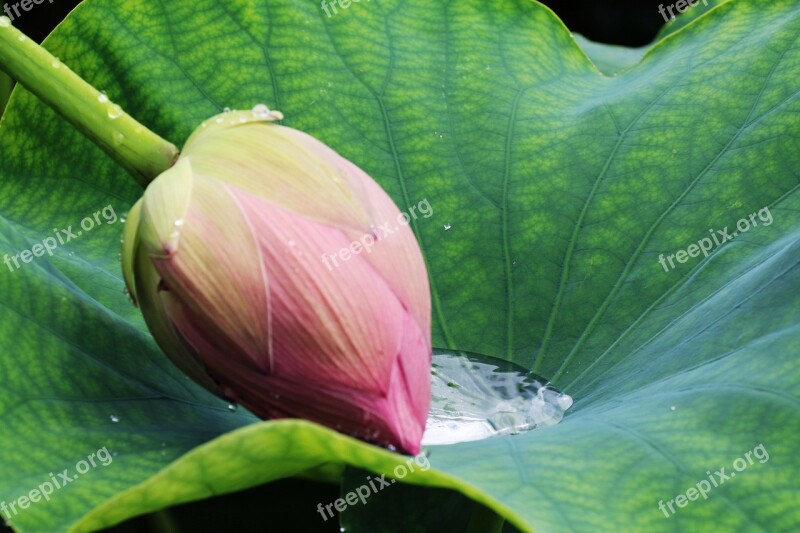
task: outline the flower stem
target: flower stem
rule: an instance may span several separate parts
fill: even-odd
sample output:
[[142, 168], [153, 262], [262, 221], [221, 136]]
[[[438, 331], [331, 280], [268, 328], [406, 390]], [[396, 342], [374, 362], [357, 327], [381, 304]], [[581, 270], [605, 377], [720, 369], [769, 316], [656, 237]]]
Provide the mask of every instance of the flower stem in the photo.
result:
[[12, 26], [8, 17], [0, 17], [0, 68], [57, 112], [102, 149], [124, 168], [144, 187], [158, 175], [173, 165], [179, 152], [175, 146], [143, 126], [45, 50]]

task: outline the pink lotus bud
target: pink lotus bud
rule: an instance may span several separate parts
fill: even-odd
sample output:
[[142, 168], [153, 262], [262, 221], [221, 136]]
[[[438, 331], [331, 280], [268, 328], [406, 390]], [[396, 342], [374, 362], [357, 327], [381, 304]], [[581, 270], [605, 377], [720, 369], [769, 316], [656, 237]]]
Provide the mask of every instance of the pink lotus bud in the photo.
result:
[[424, 261], [416, 240], [388, 195], [365, 173], [312, 136], [269, 122], [280, 116], [259, 105], [252, 112], [234, 111], [209, 120], [190, 137], [177, 163], [153, 181], [126, 220], [123, 250], [123, 271], [130, 295], [140, 306], [154, 338], [177, 366], [212, 392], [238, 402], [262, 418], [303, 417], [362, 439], [414, 454], [418, 453], [430, 403], [430, 294]]

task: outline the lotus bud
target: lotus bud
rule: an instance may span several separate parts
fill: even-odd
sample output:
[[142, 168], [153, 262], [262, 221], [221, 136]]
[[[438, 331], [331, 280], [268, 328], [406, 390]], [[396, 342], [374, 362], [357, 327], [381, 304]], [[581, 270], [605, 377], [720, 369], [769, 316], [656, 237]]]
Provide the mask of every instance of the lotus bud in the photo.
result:
[[400, 211], [386, 193], [363, 171], [318, 140], [302, 132], [271, 122], [281, 115], [258, 105], [253, 111], [231, 111], [205, 122], [188, 140], [176, 164], [153, 181], [127, 216], [123, 238], [123, 274], [131, 298], [137, 303], [156, 342], [182, 371], [215, 394], [239, 403], [261, 418], [304, 418], [371, 442], [414, 454], [418, 453], [430, 401], [430, 294], [424, 260], [410, 227], [398, 223]]

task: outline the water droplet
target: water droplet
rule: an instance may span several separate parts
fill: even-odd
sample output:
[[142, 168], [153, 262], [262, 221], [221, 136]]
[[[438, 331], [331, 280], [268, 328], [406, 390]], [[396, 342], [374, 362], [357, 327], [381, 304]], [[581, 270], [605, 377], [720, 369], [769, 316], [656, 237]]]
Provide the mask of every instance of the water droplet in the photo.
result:
[[438, 352], [433, 355], [432, 382], [432, 401], [423, 441], [424, 445], [447, 444], [483, 439], [500, 435], [513, 434], [554, 425], [560, 422], [566, 410], [572, 406], [572, 398], [556, 389], [546, 380], [512, 363], [500, 359], [461, 352]]
[[101, 92], [98, 97], [98, 101], [102, 103], [106, 103], [109, 102], [109, 99], [105, 92]]
[[282, 113], [278, 111], [270, 110], [266, 105], [262, 104], [258, 104], [252, 108], [252, 112], [255, 117], [260, 120], [268, 120], [272, 121], [277, 120], [282, 120], [284, 117]]
[[270, 110], [266, 105], [262, 104], [258, 104], [252, 108], [252, 113], [260, 118], [266, 118], [269, 114]]
[[54, 69], [58, 69], [61, 67], [61, 63], [59, 59], [60, 58], [54, 58], [52, 62], [51, 61], [51, 65]]
[[177, 219], [174, 224], [176, 227], [180, 227], [184, 225], [185, 221], [182, 219]]
[[216, 123], [219, 124], [223, 122], [224, 120], [224, 118], [220, 116], [218, 116], [215, 120]]
[[110, 418], [111, 422], [113, 423], [117, 423], [121, 420], [120, 419], [119, 417], [115, 415], [111, 415]]
[[674, 406], [670, 406], [671, 411], [675, 411], [676, 410], [676, 406], [672, 405]]
[[452, 226], [448, 223], [444, 225], [444, 230], [446, 231], [450, 230]]
[[114, 120], [120, 117], [123, 113], [122, 108], [117, 104], [113, 104], [108, 107], [107, 112], [110, 119]]
[[393, 451], [393, 452], [397, 450], [397, 448], [391, 444], [387, 446], [387, 448], [389, 451]]
[[11, 26], [11, 22], [9, 18], [5, 16], [1, 16], [0, 19], [0, 27], [9, 27]]
[[225, 107], [223, 111], [225, 113], [229, 113], [231, 112], [231, 108], [229, 107]]
[[234, 412], [237, 410], [237, 406], [234, 404], [228, 404], [227, 408], [228, 408], [229, 411]]
[[113, 135], [113, 144], [116, 146], [120, 146], [124, 143], [125, 137], [123, 136], [125, 135], [120, 132], [114, 132]]
[[25, 42], [27, 39], [27, 37], [23, 34], [21, 34], [18, 38], [19, 42]]
[[120, 216], [120, 221], [121, 223], [125, 223], [127, 219], [126, 216], [122, 216], [121, 218]]

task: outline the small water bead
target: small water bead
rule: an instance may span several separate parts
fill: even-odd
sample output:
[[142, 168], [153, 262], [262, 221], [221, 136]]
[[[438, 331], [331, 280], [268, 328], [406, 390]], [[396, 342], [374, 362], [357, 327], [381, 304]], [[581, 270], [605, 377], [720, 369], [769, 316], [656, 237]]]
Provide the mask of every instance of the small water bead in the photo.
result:
[[123, 112], [122, 107], [117, 104], [111, 104], [108, 109], [108, 115], [110, 119], [114, 120], [122, 116]]
[[450, 226], [452, 225], [448, 223], [444, 225], [444, 230], [446, 231], [450, 230], [452, 226]]
[[54, 69], [58, 69], [61, 67], [61, 63], [59, 58], [54, 58], [52, 62], [51, 61], [51, 65]]
[[121, 420], [120, 419], [119, 417], [115, 415], [111, 415], [110, 418], [111, 422], [113, 423], [117, 423]]
[[231, 112], [231, 108], [229, 107], [225, 107], [223, 111], [225, 113], [229, 113]]
[[109, 101], [109, 99], [105, 92], [101, 92], [98, 97], [98, 101], [101, 103], [108, 103]]
[[124, 143], [125, 137], [123, 136], [125, 135], [120, 132], [114, 132], [113, 137], [113, 144], [116, 146], [120, 146]]
[[256, 104], [251, 111], [256, 118], [262, 120], [282, 120], [284, 117], [280, 111], [270, 110], [266, 105], [262, 104]]
[[268, 115], [270, 111], [268, 107], [266, 105], [262, 104], [257, 104], [259, 105], [254, 106], [252, 110], [253, 114], [259, 117], [266, 118]]
[[18, 38], [19, 42], [25, 42], [27, 39], [27, 37], [23, 34], [21, 34]]
[[234, 412], [237, 410], [237, 406], [234, 404], [228, 404], [227, 408], [228, 408], [229, 411]]
[[11, 22], [9, 18], [5, 16], [0, 16], [0, 27], [5, 27], [3, 28], [9, 27], [11, 26]]

